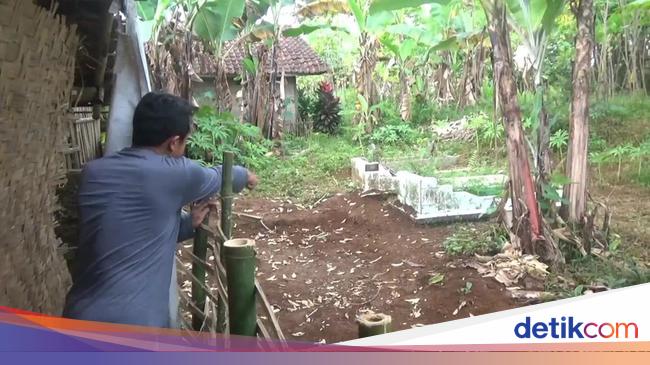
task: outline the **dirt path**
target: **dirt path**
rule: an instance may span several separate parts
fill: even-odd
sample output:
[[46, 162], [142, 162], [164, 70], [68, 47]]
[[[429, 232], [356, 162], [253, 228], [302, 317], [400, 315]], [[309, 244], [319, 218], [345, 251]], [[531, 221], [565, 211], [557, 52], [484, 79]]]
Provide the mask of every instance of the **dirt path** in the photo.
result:
[[[235, 232], [238, 237], [256, 237], [259, 259], [257, 275], [271, 301], [276, 308], [284, 331], [290, 338], [312, 341], [324, 340], [329, 343], [357, 338], [355, 315], [368, 310], [390, 314], [393, 319], [393, 329], [398, 330], [512, 308], [522, 304], [509, 297], [502, 285], [492, 279], [481, 278], [475, 270], [457, 267], [442, 251], [442, 242], [451, 232], [451, 228], [444, 226], [434, 227], [416, 225], [385, 202], [382, 198], [370, 197], [360, 198], [356, 193], [340, 194], [323, 201], [312, 210], [281, 202], [261, 199], [243, 198], [237, 201], [235, 211], [263, 217], [263, 221], [270, 231], [257, 220], [241, 216], [237, 218]], [[436, 273], [444, 274], [443, 284], [429, 285], [429, 278]], [[472, 282], [471, 290], [464, 294], [459, 290]]]

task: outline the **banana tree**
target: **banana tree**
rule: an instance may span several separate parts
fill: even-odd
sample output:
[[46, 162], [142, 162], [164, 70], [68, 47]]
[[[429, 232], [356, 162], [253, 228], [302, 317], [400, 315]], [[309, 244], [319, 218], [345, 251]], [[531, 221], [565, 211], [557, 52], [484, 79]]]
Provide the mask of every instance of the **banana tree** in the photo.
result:
[[517, 97], [517, 93], [512, 66], [512, 56], [510, 52], [510, 43], [506, 15], [506, 6], [503, 0], [481, 0], [481, 4], [485, 12], [493, 53], [493, 70], [503, 112], [509, 166], [510, 186], [510, 197], [512, 204], [511, 240], [514, 247], [519, 249], [526, 253], [539, 255], [541, 259], [553, 265], [557, 265], [564, 260], [556, 242], [546, 229], [537, 199], [529, 159], [529, 152], [522, 125], [522, 116]]
[[571, 3], [571, 9], [575, 16], [577, 25], [577, 34], [575, 42], [576, 53], [572, 79], [572, 93], [570, 115], [570, 136], [566, 167], [566, 173], [571, 183], [564, 186], [563, 193], [563, 203], [559, 214], [567, 221], [575, 225], [582, 225], [587, 211], [588, 144], [589, 132], [589, 102], [593, 47], [594, 40], [593, 34], [594, 9], [592, 0], [579, 0]]
[[[234, 41], [242, 41], [241, 33], [245, 31], [252, 33], [252, 26], [261, 16], [265, 15], [271, 0], [147, 0], [139, 4], [140, 16], [150, 17], [154, 22], [152, 45], [149, 49], [149, 56], [154, 69], [154, 78], [158, 80], [158, 88], [191, 98], [191, 80], [201, 81], [195, 74], [192, 68], [192, 53], [195, 47], [194, 36], [198, 37], [206, 47], [197, 47], [201, 50], [212, 54], [217, 70], [215, 77], [218, 100], [216, 105], [220, 111], [229, 110], [231, 99], [222, 60], [235, 46]], [[230, 41], [231, 47], [223, 48]], [[173, 18], [168, 23], [165, 18]], [[174, 73], [168, 70], [174, 68]]]
[[[508, 0], [507, 5], [508, 24], [520, 36], [527, 60], [524, 64], [523, 75], [524, 85], [528, 85], [532, 74], [534, 88], [536, 96], [536, 111], [538, 115], [536, 142], [534, 154], [537, 173], [537, 187], [538, 197], [542, 198], [544, 189], [548, 186], [551, 174], [550, 137], [550, 124], [544, 103], [544, 88], [542, 82], [543, 67], [548, 38], [555, 26], [555, 21], [565, 7], [565, 0]], [[547, 201], [545, 206], [552, 206]]]
[[[397, 24], [387, 27], [385, 33], [380, 36], [379, 40], [382, 46], [391, 52], [399, 70], [400, 90], [400, 113], [403, 120], [410, 120], [411, 112], [411, 98], [410, 81], [413, 77], [414, 72], [425, 67], [434, 57], [434, 53], [458, 48], [460, 44], [475, 33], [460, 33], [448, 31], [441, 31], [439, 25], [440, 21], [439, 17], [429, 17], [424, 24], [416, 24], [417, 19], [409, 13], [410, 22], [405, 22], [403, 17]], [[417, 55], [427, 55], [421, 66], [415, 67]]]
[[411, 38], [405, 39], [403, 35], [399, 35], [395, 37], [386, 32], [379, 40], [383, 46], [390, 50], [394, 58], [399, 69], [400, 91], [400, 113], [402, 120], [407, 121], [411, 119], [411, 98], [410, 87], [411, 69], [408, 64], [415, 52], [418, 45], [416, 40]]

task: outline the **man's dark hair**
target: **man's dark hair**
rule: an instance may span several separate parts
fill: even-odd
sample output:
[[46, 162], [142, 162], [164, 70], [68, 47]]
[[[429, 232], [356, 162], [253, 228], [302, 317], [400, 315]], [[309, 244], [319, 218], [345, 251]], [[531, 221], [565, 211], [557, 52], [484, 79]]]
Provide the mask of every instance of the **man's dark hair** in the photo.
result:
[[172, 136], [179, 136], [184, 139], [190, 131], [193, 108], [189, 102], [181, 98], [168, 94], [151, 92], [143, 96], [136, 107], [133, 118], [133, 132], [132, 145], [138, 147], [152, 147], [159, 146]]

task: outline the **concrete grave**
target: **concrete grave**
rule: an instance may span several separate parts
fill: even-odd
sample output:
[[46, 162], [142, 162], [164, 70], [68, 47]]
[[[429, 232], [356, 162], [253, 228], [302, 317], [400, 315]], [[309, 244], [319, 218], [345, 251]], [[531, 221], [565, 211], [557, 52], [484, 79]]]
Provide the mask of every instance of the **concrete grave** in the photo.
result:
[[[450, 221], [479, 219], [496, 207], [496, 196], [479, 196], [463, 191], [454, 191], [452, 184], [439, 184], [439, 180], [434, 177], [423, 176], [407, 171], [399, 171], [393, 174], [388, 168], [377, 162], [370, 162], [363, 158], [352, 158], [352, 180], [362, 188], [362, 194], [368, 195], [389, 194], [396, 194], [400, 204], [395, 206], [408, 215], [414, 220], [419, 223], [446, 222]], [[457, 186], [463, 186], [478, 182], [493, 184], [501, 184], [505, 181], [506, 177], [502, 175], [488, 175], [484, 182], [481, 176], [467, 177], [461, 177]]]

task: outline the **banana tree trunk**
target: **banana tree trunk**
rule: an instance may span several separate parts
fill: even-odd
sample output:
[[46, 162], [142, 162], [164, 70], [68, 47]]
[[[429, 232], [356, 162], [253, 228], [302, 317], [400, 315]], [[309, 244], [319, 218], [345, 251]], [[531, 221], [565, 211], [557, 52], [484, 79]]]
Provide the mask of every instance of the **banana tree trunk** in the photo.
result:
[[576, 39], [576, 54], [573, 75], [572, 87], [573, 89], [570, 118], [570, 136], [567, 160], [566, 172], [571, 183], [565, 186], [563, 192], [565, 200], [560, 211], [561, 216], [568, 222], [580, 224], [583, 220], [587, 205], [587, 189], [588, 167], [587, 163], [589, 126], [589, 86], [591, 67], [591, 58], [593, 47], [593, 0], [581, 0], [571, 7], [576, 17], [578, 32]]
[[452, 91], [451, 79], [452, 75], [451, 73], [451, 69], [447, 63], [443, 62], [438, 65], [437, 70], [435, 74], [435, 82], [437, 87], [436, 96], [438, 102], [445, 105], [449, 103], [454, 99]]
[[404, 69], [405, 65], [400, 65], [400, 112], [402, 120], [406, 121], [410, 121], [412, 112], [411, 103], [411, 95], [410, 88], [409, 77], [407, 73]]
[[539, 120], [537, 142], [537, 170], [538, 174], [537, 179], [537, 198], [545, 202], [548, 209], [547, 213], [555, 217], [556, 212], [554, 203], [544, 197], [544, 187], [549, 184], [552, 170], [550, 146], [550, 125], [547, 112], [545, 108], [544, 99], [544, 91], [542, 85], [536, 85], [536, 95], [540, 100]]
[[503, 0], [481, 0], [488, 22], [488, 29], [493, 49], [493, 62], [494, 76], [498, 86], [504, 119], [509, 166], [510, 182], [510, 195], [513, 210], [512, 225], [511, 229], [514, 247], [520, 249], [525, 253], [540, 255], [541, 259], [552, 264], [561, 262], [562, 256], [554, 240], [550, 237], [545, 237], [542, 219], [535, 194], [535, 187], [529, 161], [529, 153], [522, 125], [522, 118], [517, 98], [517, 90], [512, 68], [505, 8]]
[[[367, 32], [362, 32], [360, 38], [361, 51], [360, 60], [356, 75], [357, 89], [358, 93], [362, 95], [366, 100], [369, 106], [375, 105], [377, 102], [376, 92], [373, 80], [373, 74], [378, 58], [377, 52], [378, 50], [378, 42], [376, 38]], [[361, 113], [356, 117], [356, 122], [365, 124], [366, 132], [370, 133], [373, 129], [373, 118], [368, 118], [367, 113]]]
[[[598, 80], [599, 90], [602, 97], [607, 98], [611, 96], [613, 92], [610, 80], [610, 72], [608, 69], [610, 54], [608, 26], [607, 21], [603, 21], [603, 41], [600, 50], [600, 55], [598, 65]], [[605, 3], [602, 18], [607, 20], [609, 13], [609, 0], [605, 0]]]

